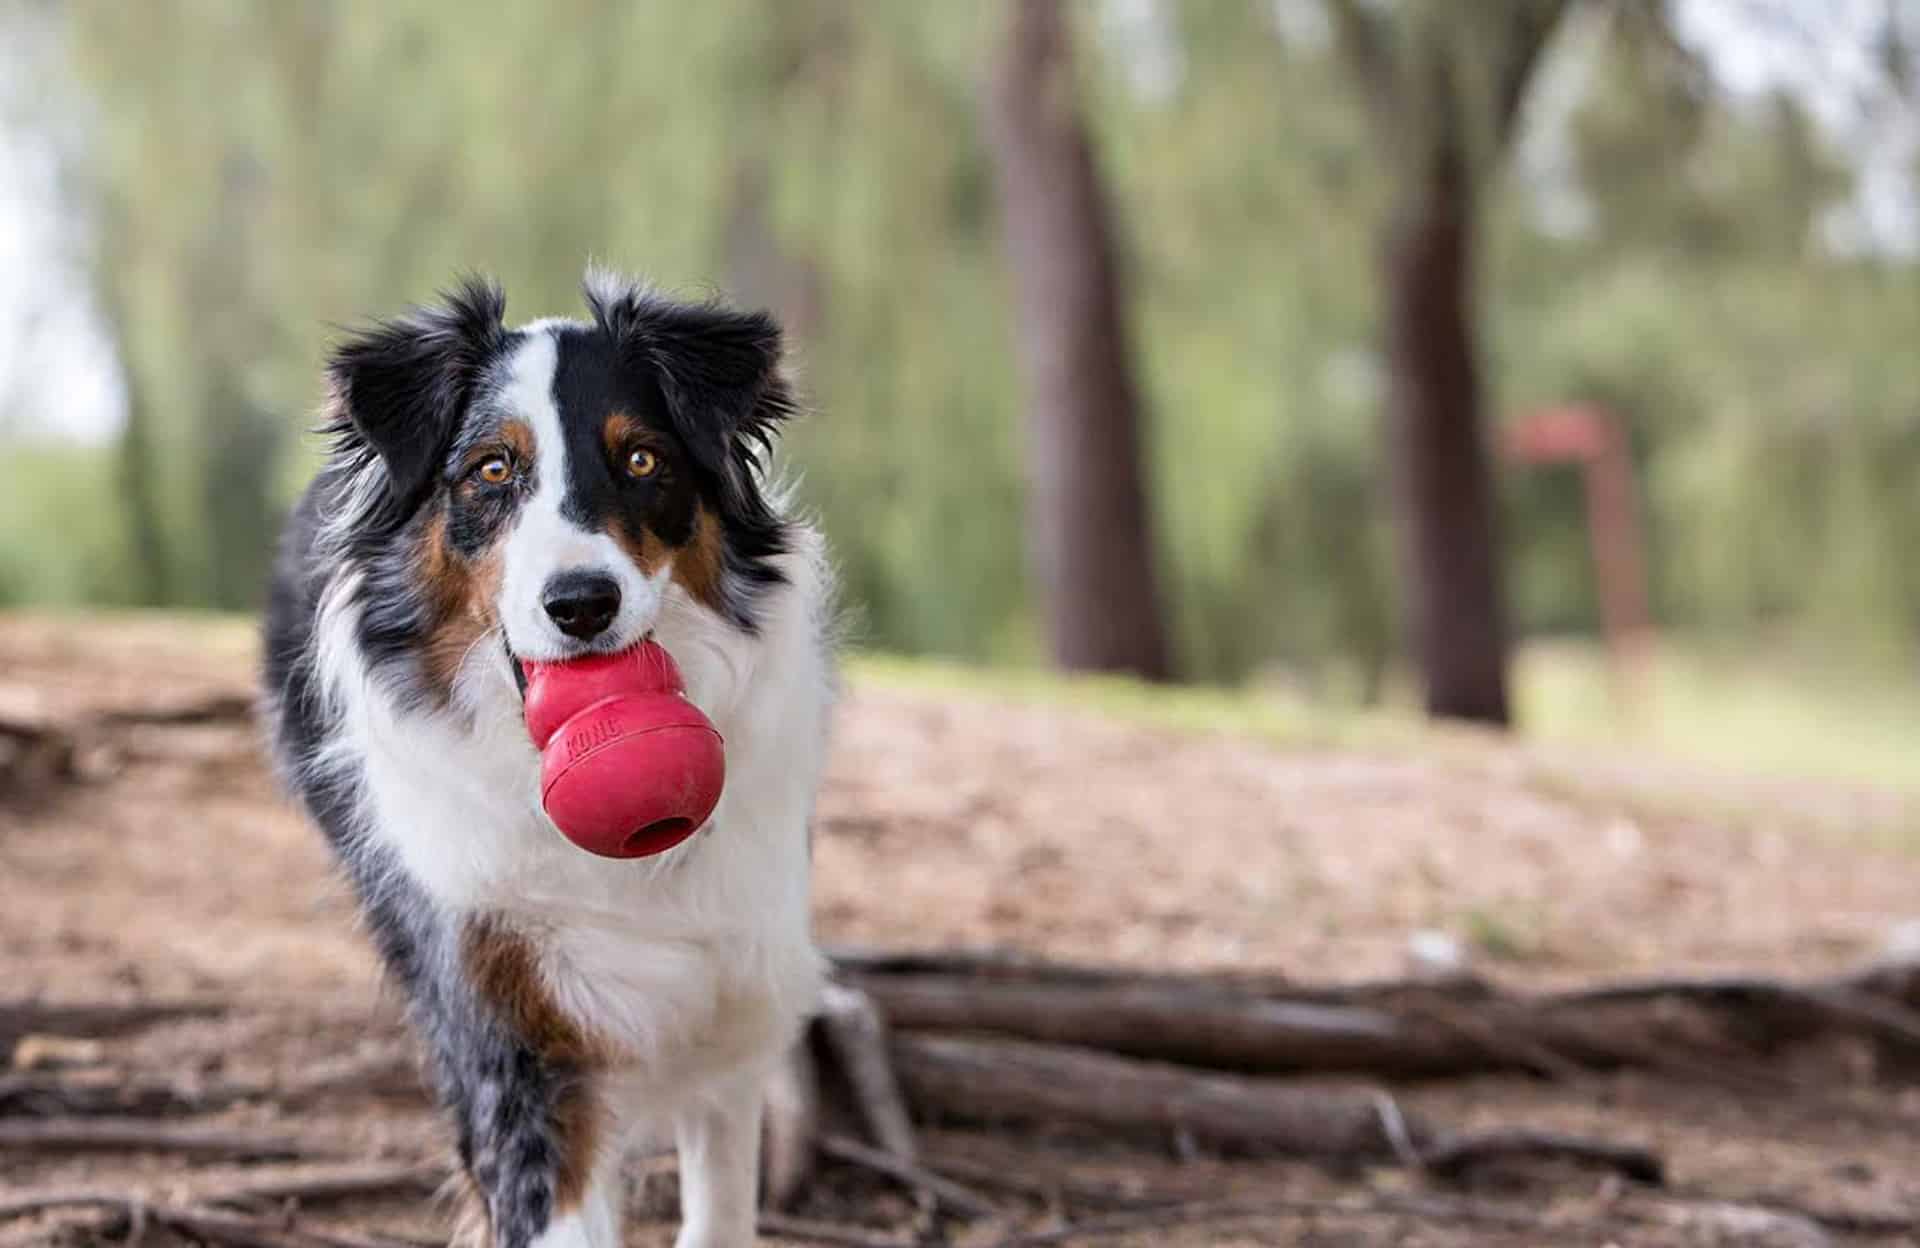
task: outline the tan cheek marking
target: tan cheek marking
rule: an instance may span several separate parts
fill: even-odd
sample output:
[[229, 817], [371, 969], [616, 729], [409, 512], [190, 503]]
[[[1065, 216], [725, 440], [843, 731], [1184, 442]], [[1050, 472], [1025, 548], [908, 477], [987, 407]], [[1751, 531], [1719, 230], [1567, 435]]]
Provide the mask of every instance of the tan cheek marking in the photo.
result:
[[[723, 585], [724, 557], [719, 521], [704, 504], [696, 511], [693, 535], [688, 544], [676, 551], [645, 529], [636, 533], [623, 524], [615, 525], [613, 535], [636, 567], [651, 578], [671, 558], [673, 579], [691, 598], [718, 612], [723, 610]], [[615, 411], [604, 420], [601, 434], [611, 457], [628, 444], [643, 427], [629, 415]]]
[[723, 611], [723, 596], [724, 554], [719, 520], [703, 505], [696, 511], [693, 538], [676, 556], [672, 572], [673, 579], [695, 600], [717, 612]]
[[566, 1212], [580, 1203], [594, 1170], [595, 1154], [602, 1135], [601, 1111], [591, 1073], [612, 1063], [612, 1052], [563, 1011], [553, 999], [539, 971], [537, 951], [529, 939], [495, 918], [483, 917], [469, 921], [462, 934], [462, 960], [482, 996], [491, 1003], [518, 1039], [538, 1054], [542, 1062], [574, 1076], [562, 1081], [548, 1124], [558, 1144], [554, 1202], [558, 1212]]
[[611, 535], [633, 564], [649, 577], [656, 575], [661, 567], [674, 556], [674, 551], [649, 530], [642, 528], [636, 532], [623, 521], [613, 523]]
[[448, 546], [445, 516], [436, 516], [424, 535], [420, 556], [433, 618], [424, 647], [424, 666], [430, 686], [444, 698], [449, 694], [461, 667], [474, 645], [494, 625], [494, 606], [502, 575], [499, 551], [491, 550], [478, 560], [464, 560]]

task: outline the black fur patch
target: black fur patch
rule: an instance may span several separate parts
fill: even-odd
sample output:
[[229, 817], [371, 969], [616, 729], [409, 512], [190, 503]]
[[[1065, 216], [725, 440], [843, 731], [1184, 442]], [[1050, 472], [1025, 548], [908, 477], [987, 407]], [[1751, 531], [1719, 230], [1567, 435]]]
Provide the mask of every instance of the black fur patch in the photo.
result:
[[743, 630], [755, 631], [753, 609], [761, 591], [785, 579], [771, 560], [789, 549], [787, 528], [760, 491], [758, 477], [779, 426], [797, 413], [797, 403], [780, 369], [782, 349], [779, 327], [769, 313], [738, 311], [714, 304], [683, 304], [664, 299], [638, 286], [590, 282], [585, 295], [598, 327], [629, 374], [647, 379], [659, 397], [667, 422], [686, 449], [699, 493], [709, 501], [721, 524], [726, 614]]
[[[697, 468], [689, 449], [670, 420], [655, 375], [622, 359], [615, 342], [600, 328], [568, 327], [557, 333], [557, 357], [552, 392], [566, 440], [568, 483], [561, 507], [564, 517], [592, 531], [605, 531], [616, 517], [636, 532], [644, 527], [669, 546], [683, 546], [692, 536], [699, 496], [696, 491]], [[659, 455], [661, 466], [652, 477], [635, 479], [625, 471], [625, 452], [633, 446], [609, 445], [604, 435], [608, 419], [623, 415], [641, 430], [639, 444]]]
[[[442, 303], [375, 324], [338, 344], [326, 369], [335, 396], [324, 432], [332, 439], [332, 456], [309, 490], [306, 502], [337, 524], [339, 510], [360, 501], [365, 508], [343, 532], [344, 546], [331, 554], [351, 561], [361, 572], [359, 641], [370, 669], [392, 672], [407, 704], [433, 696], [419, 670], [422, 647], [433, 623], [428, 588], [422, 584], [417, 553], [426, 509], [444, 491], [448, 452], [492, 369], [522, 337], [503, 328], [504, 294], [491, 282], [472, 277], [442, 296]], [[356, 499], [356, 487], [377, 473], [383, 484], [373, 497]]]
[[357, 466], [376, 454], [386, 468], [389, 508], [370, 519], [370, 528], [385, 530], [405, 520], [433, 484], [455, 430], [484, 373], [516, 337], [502, 326], [506, 300], [498, 285], [472, 277], [442, 296], [442, 306], [417, 309], [395, 320], [379, 323], [339, 344], [328, 363], [328, 375], [336, 394], [336, 409], [329, 431], [336, 438], [336, 454]]

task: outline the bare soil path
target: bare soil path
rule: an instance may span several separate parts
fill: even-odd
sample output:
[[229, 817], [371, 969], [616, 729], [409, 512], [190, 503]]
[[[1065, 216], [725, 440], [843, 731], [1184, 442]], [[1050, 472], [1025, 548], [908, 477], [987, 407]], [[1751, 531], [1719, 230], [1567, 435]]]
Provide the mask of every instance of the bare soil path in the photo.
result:
[[[1688, 771], [1646, 760], [1569, 756], [1460, 736], [1369, 748], [1290, 748], [1166, 728], [1059, 705], [855, 680], [839, 715], [832, 769], [816, 822], [817, 922], [823, 941], [878, 946], [1008, 945], [1061, 958], [1161, 968], [1254, 968], [1318, 982], [1400, 974], [1410, 935], [1427, 928], [1452, 933], [1506, 983], [1531, 986], [1651, 970], [1821, 972], [1859, 963], [1920, 909], [1920, 805], [1905, 794]], [[35, 1059], [212, 1079], [283, 1079], [399, 1040], [395, 1015], [317, 837], [280, 798], [242, 728], [219, 724], [135, 729], [112, 756], [79, 759], [81, 779], [48, 792], [0, 794], [0, 997], [85, 1001], [208, 996], [232, 1003], [219, 1017], [172, 1022]], [[1795, 1074], [1837, 1086], [1875, 1080], [1886, 1114], [1851, 1121], [1639, 1072], [1558, 1083], [1499, 1076], [1398, 1089], [1408, 1104], [1456, 1122], [1511, 1121], [1639, 1139], [1666, 1149], [1682, 1192], [1743, 1200], [1723, 1217], [1629, 1192], [1599, 1177], [1433, 1194], [1397, 1170], [1332, 1173], [1307, 1163], [1182, 1157], [1178, 1144], [943, 1126], [928, 1131], [927, 1151], [1083, 1188], [1269, 1203], [1404, 1193], [1527, 1208], [1538, 1222], [1525, 1228], [1410, 1213], [1258, 1212], [1202, 1226], [1152, 1227], [1097, 1240], [1118, 1245], [1912, 1242], [1894, 1231], [1764, 1221], [1752, 1206], [1763, 1197], [1826, 1211], [1920, 1214], [1920, 1086], [1838, 1052]], [[0, 617], [0, 719], [67, 718], [110, 706], [165, 705], [248, 687], [252, 639], [230, 621]], [[277, 1104], [237, 1102], [211, 1121], [288, 1132], [354, 1159], [435, 1160], [445, 1148], [434, 1118], [413, 1097], [371, 1085], [318, 1096], [292, 1119]], [[155, 1152], [0, 1148], [0, 1195], [58, 1184], [115, 1187], [159, 1200], [234, 1173], [232, 1165]], [[910, 1234], [912, 1204], [858, 1171], [832, 1169], [798, 1214]], [[313, 1225], [432, 1239], [445, 1233], [437, 1206], [404, 1193], [332, 1207]], [[633, 1244], [668, 1244], [671, 1174], [660, 1165], [640, 1189]], [[59, 1234], [72, 1212], [0, 1220], [0, 1244]], [[984, 1243], [1047, 1223], [1038, 1209], [1015, 1225], [971, 1227], [956, 1242]], [[192, 1242], [156, 1226], [146, 1244]]]

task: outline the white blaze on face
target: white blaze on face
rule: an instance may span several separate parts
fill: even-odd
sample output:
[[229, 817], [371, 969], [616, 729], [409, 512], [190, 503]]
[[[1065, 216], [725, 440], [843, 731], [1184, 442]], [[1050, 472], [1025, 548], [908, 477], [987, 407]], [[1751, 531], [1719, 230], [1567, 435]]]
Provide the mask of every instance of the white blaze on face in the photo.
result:
[[[612, 652], [638, 642], [654, 624], [670, 569], [670, 560], [648, 578], [609, 533], [588, 528], [562, 514], [570, 479], [567, 442], [552, 386], [558, 360], [557, 327], [529, 326], [524, 343], [506, 363], [506, 381], [494, 400], [507, 417], [523, 421], [533, 432], [535, 489], [513, 518], [504, 547], [500, 613], [509, 647], [524, 660], [554, 660], [588, 652]], [[597, 573], [611, 577], [621, 590], [621, 606], [607, 631], [586, 643], [566, 635], [553, 623], [542, 602], [547, 583], [562, 573]]]

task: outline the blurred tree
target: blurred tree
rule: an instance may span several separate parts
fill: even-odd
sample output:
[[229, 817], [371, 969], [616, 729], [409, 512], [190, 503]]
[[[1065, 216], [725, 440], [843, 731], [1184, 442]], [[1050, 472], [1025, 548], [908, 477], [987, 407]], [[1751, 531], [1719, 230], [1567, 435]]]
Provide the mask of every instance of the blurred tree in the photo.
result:
[[1063, 669], [1129, 672], [1152, 680], [1171, 675], [1141, 462], [1140, 402], [1126, 326], [1125, 296], [1106, 195], [1081, 115], [1067, 26], [1059, 0], [1009, 0], [1006, 29], [993, 72], [987, 107], [1022, 363], [1028, 388], [1028, 543], [1053, 659]]
[[[1920, 425], [1920, 375], [1885, 363], [1893, 343], [1920, 330], [1912, 256], [1862, 244], [1850, 225], [1858, 206], [1860, 159], [1845, 148], [1865, 136], [1815, 122], [1809, 105], [1845, 106], [1850, 88], [1827, 80], [1812, 94], [1761, 84], [1739, 91], [1715, 79], [1711, 55], [1682, 39], [1674, 4], [1646, 0], [1608, 7], [1603, 39], [1584, 43], [1581, 86], [1562, 135], [1578, 208], [1574, 227], [1546, 237], [1509, 233], [1492, 273], [1503, 394], [1511, 407], [1572, 397], [1601, 400], [1630, 414], [1648, 495], [1656, 612], [1674, 635], [1806, 643], [1827, 662], [1909, 663], [1920, 628], [1920, 573], [1899, 552], [1920, 478], [1912, 440]], [[1509, 495], [1521, 624], [1532, 630], [1587, 628], [1574, 498], [1549, 499], [1542, 483], [1520, 483]], [[1743, 41], [1782, 56], [1817, 57], [1824, 15], [1754, 2]]]
[[1514, 0], [1465, 8], [1424, 0], [1384, 8], [1358, 0], [1329, 0], [1343, 52], [1375, 123], [1376, 142], [1395, 182], [1382, 259], [1388, 368], [1388, 451], [1411, 640], [1422, 671], [1429, 713], [1505, 725], [1510, 717], [1506, 670], [1508, 640], [1473, 311], [1478, 190], [1513, 132], [1528, 82], [1569, 0]]
[[[70, 445], [37, 457], [0, 513], [0, 595], [26, 600], [244, 598], [247, 566], [270, 542], [268, 516], [312, 467], [316, 447], [293, 436], [311, 417], [327, 326], [394, 311], [468, 267], [500, 275], [517, 319], [577, 310], [576, 278], [589, 255], [699, 296], [717, 281], [788, 316], [802, 380], [820, 413], [785, 439], [798, 500], [830, 534], [862, 644], [1001, 663], [1044, 658], [1048, 631], [1024, 553], [1022, 395], [980, 88], [1004, 6], [733, 0], [674, 6], [579, 0], [475, 11], [446, 0], [171, 0], [162, 6], [62, 0], [89, 108], [69, 108], [102, 228], [91, 254], [118, 339], [133, 418], [120, 452]], [[1920, 269], [1908, 254], [1847, 243], [1859, 158], [1832, 129], [1830, 99], [1735, 91], [1697, 45], [1688, 56], [1665, 0], [1593, 2], [1567, 40], [1513, 176], [1494, 180], [1489, 61], [1517, 5], [1362, 0], [1392, 53], [1408, 149], [1427, 134], [1413, 54], [1455, 26], [1469, 160], [1482, 419], [1542, 402], [1591, 398], [1629, 414], [1646, 487], [1656, 612], [1678, 637], [1809, 640], [1827, 655], [1908, 655], [1920, 630], [1920, 564], [1905, 554], [1920, 530]], [[1077, 112], [1108, 195], [1108, 244], [1126, 279], [1142, 470], [1175, 669], [1207, 681], [1266, 679], [1334, 698], [1402, 687], [1389, 657], [1413, 646], [1414, 579], [1398, 575], [1378, 410], [1393, 385], [1378, 331], [1387, 284], [1366, 280], [1374, 231], [1411, 182], [1354, 100], [1326, 0], [1062, 5], [1074, 19]], [[1585, 634], [1595, 627], [1574, 483], [1506, 473], [1500, 502], [1514, 635]]]
[[[153, 414], [144, 385], [128, 379], [122, 423], [115, 450], [116, 485], [121, 504], [129, 560], [128, 598], [132, 603], [152, 605], [176, 601], [160, 493], [160, 483], [153, 470], [157, 459], [152, 431]], [[126, 233], [125, 227], [106, 222], [101, 230], [103, 259], [96, 282], [108, 320], [124, 336], [130, 327], [122, 290], [108, 275], [118, 271], [111, 249]]]
[[261, 362], [272, 350], [275, 326], [264, 291], [271, 187], [258, 148], [276, 136], [261, 134], [251, 109], [209, 110], [202, 83], [219, 77], [237, 48], [262, 51], [250, 74], [225, 81], [227, 97], [273, 97], [297, 83], [275, 54], [320, 55], [292, 39], [276, 44], [277, 26], [296, 11], [292, 8], [237, 12], [205, 30], [153, 6], [93, 24], [91, 7], [76, 14], [90, 40], [88, 52], [127, 66], [102, 92], [109, 106], [126, 108], [130, 124], [106, 132], [96, 155], [102, 181], [99, 243], [101, 300], [120, 345], [127, 395], [117, 477], [126, 507], [131, 588], [139, 600], [242, 607], [260, 600], [279, 500], [276, 469], [290, 430], [284, 417], [259, 396]]

